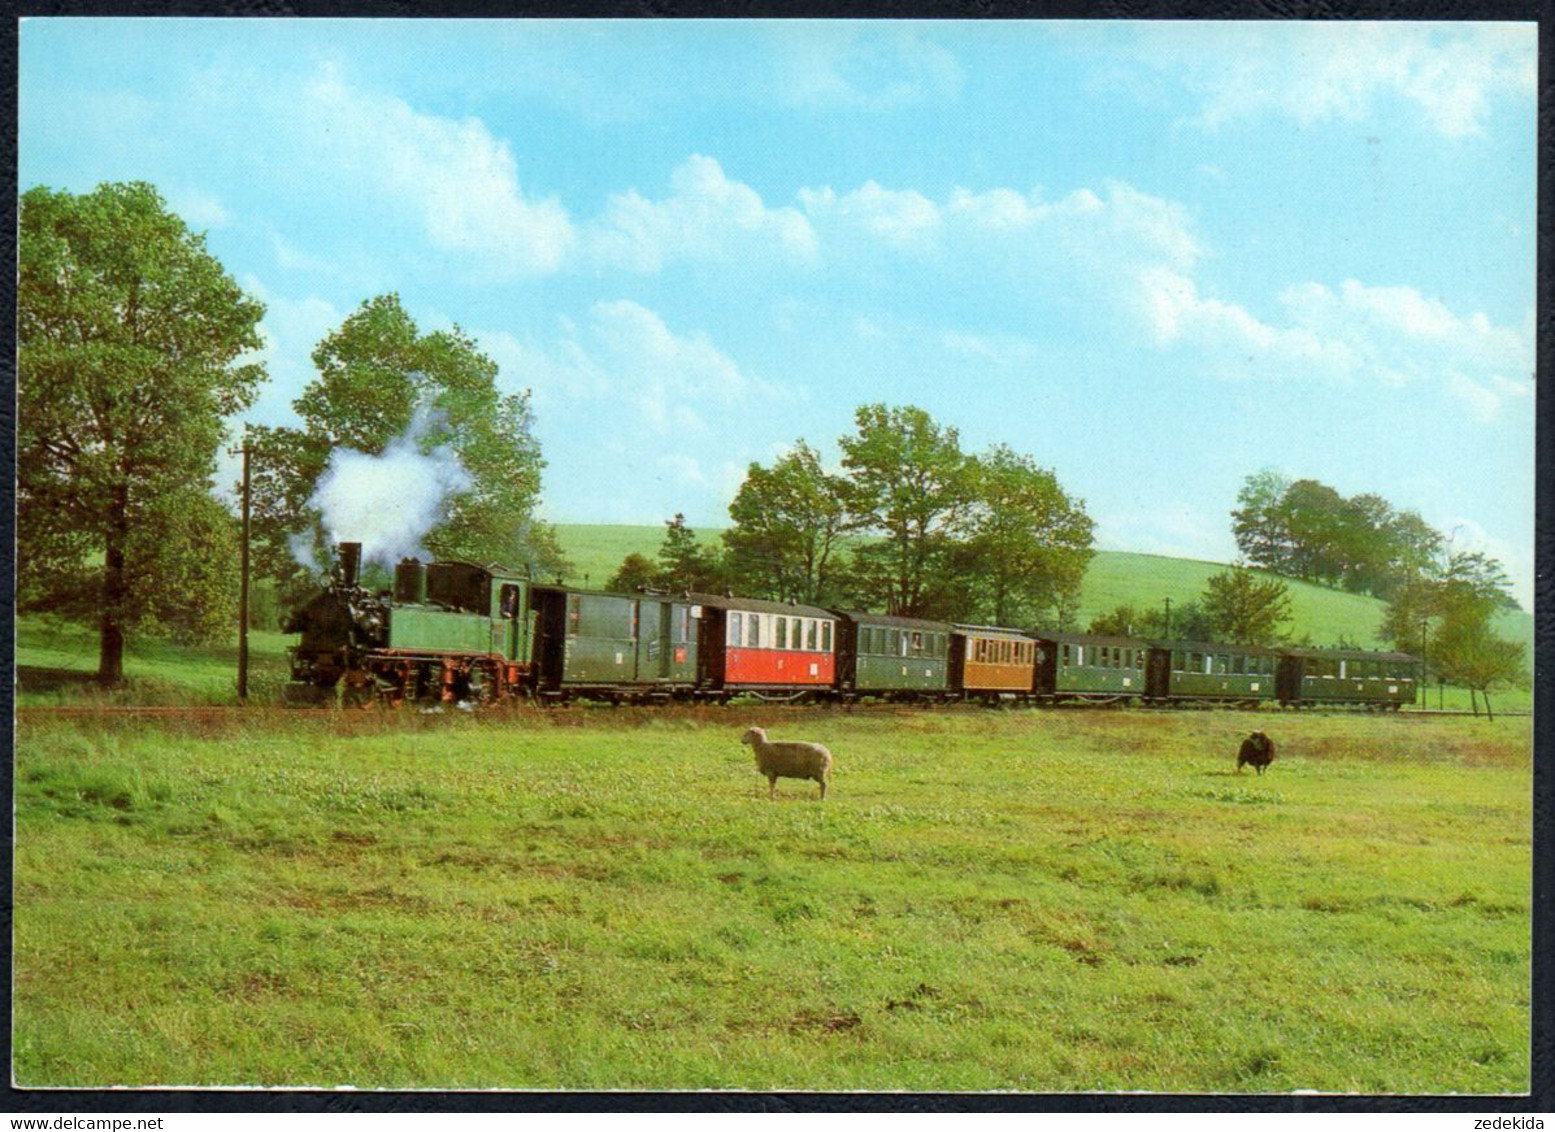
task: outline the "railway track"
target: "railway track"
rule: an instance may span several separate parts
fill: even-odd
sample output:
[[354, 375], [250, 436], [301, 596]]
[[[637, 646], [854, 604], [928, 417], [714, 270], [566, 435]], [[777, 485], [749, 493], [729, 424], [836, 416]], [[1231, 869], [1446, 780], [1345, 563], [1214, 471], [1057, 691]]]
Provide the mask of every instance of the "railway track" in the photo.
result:
[[[135, 718], [189, 720], [230, 720], [238, 717], [302, 719], [340, 717], [355, 719], [460, 715], [467, 713], [448, 707], [382, 709], [328, 708], [299, 708], [275, 704], [253, 705], [28, 705], [15, 708], [17, 720], [92, 718]], [[481, 714], [504, 716], [535, 714], [548, 715], [560, 711], [631, 710], [648, 705], [600, 705], [559, 705], [517, 704], [481, 709]], [[763, 703], [761, 707], [840, 707], [844, 711], [901, 710], [913, 706], [895, 703], [878, 703], [842, 705], [812, 704], [790, 705]], [[1404, 708], [1395, 714], [1402, 717], [1449, 718], [1485, 715], [1467, 710]], [[651, 708], [655, 712], [683, 710], [707, 710], [712, 704], [677, 704]], [[1325, 711], [1316, 710], [1316, 715], [1368, 715], [1359, 708], [1338, 708]], [[1531, 718], [1532, 711], [1497, 711], [1496, 718]], [[1118, 710], [1119, 704], [1057, 706], [1071, 709], [1078, 706]], [[1205, 710], [1205, 704], [1173, 709], [1154, 707], [1148, 710]], [[1263, 710], [1222, 708], [1217, 710]], [[971, 704], [950, 706], [983, 707]]]

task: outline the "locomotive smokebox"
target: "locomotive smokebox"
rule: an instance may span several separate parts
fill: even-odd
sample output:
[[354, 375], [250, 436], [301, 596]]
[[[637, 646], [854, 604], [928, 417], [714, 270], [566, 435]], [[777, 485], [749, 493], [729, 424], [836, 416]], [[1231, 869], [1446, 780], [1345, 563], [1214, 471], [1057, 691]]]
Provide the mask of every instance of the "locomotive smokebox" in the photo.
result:
[[339, 546], [339, 567], [342, 585], [349, 587], [357, 586], [362, 547], [361, 542], [342, 542]]

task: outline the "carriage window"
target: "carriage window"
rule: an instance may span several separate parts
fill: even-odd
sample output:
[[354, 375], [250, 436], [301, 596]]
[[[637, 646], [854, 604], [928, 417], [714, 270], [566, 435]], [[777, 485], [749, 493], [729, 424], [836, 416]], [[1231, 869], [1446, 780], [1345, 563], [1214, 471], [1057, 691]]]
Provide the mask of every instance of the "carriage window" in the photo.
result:
[[1244, 658], [1240, 655], [1232, 655], [1230, 663], [1230, 673], [1236, 675], [1244, 675]]
[[794, 649], [798, 649], [802, 648], [803, 642], [804, 619], [796, 618], [791, 620], [790, 637], [790, 646]]
[[737, 646], [742, 643], [743, 615], [738, 612], [730, 612], [728, 618], [729, 623], [728, 632], [728, 639], [732, 645]]
[[812, 620], [807, 623], [806, 644], [809, 650], [814, 651], [817, 649], [819, 636], [819, 622]]
[[579, 626], [581, 615], [581, 596], [571, 596], [568, 600], [568, 620], [567, 631], [569, 635], [577, 635], [579, 631]]
[[911, 645], [915, 652], [921, 652], [924, 644], [924, 634], [921, 632], [914, 632], [912, 635]]
[[516, 585], [504, 585], [501, 590], [501, 617], [510, 620], [515, 618], [518, 610], [520, 587]]
[[1068, 667], [1071, 663], [1071, 647], [1068, 643], [1061, 646], [1061, 664]]
[[786, 646], [787, 634], [787, 617], [778, 616], [775, 621], [775, 639], [773, 647], [782, 648]]
[[758, 647], [760, 643], [760, 614], [750, 613], [746, 619], [746, 638], [745, 642], [748, 647]]
[[676, 611], [677, 634], [676, 643], [689, 643], [690, 635], [689, 623], [690, 619], [690, 608], [686, 606], [677, 606]]
[[821, 623], [821, 650], [830, 653], [832, 650], [832, 623], [828, 621]]

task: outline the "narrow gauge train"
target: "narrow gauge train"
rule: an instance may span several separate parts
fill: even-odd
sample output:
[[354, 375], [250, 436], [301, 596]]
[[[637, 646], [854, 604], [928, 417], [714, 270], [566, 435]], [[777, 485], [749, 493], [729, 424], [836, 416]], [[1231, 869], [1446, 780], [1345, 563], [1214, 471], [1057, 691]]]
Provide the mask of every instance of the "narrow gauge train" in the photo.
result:
[[291, 651], [292, 677], [284, 696], [290, 703], [400, 703], [410, 699], [476, 703], [529, 695], [547, 703], [575, 698], [638, 702], [754, 696], [773, 701], [979, 701], [995, 703], [1136, 702], [1149, 705], [1198, 704], [1309, 706], [1331, 703], [1391, 711], [1416, 700], [1416, 661], [1406, 654], [1333, 649], [1265, 648], [976, 626], [707, 594], [617, 594], [534, 582], [518, 572], [460, 562], [400, 562], [392, 590], [374, 596], [358, 585], [359, 544], [345, 543], [332, 584], [294, 612], [283, 629], [303, 636]]

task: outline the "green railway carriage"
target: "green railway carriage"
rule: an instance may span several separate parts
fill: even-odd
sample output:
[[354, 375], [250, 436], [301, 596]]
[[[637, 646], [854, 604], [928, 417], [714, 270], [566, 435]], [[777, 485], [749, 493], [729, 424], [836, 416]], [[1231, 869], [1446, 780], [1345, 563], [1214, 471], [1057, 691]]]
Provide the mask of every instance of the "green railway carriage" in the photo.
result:
[[1147, 697], [1151, 702], [1164, 704], [1181, 701], [1201, 701], [1255, 705], [1275, 699], [1276, 673], [1279, 655], [1275, 650], [1256, 646], [1190, 641], [1166, 641], [1152, 644], [1148, 650]]
[[838, 691], [844, 699], [875, 697], [891, 700], [942, 699], [949, 697], [949, 656], [952, 624], [918, 619], [838, 611]]
[[533, 598], [537, 620], [535, 689], [540, 696], [558, 699], [580, 694], [613, 700], [665, 699], [689, 694], [698, 679], [698, 646], [696, 624], [701, 608], [685, 598], [659, 594], [625, 595], [552, 586], [535, 586]]
[[1297, 648], [1281, 650], [1276, 680], [1277, 697], [1283, 706], [1345, 705], [1397, 711], [1403, 704], [1416, 702], [1419, 660], [1405, 653], [1350, 650]]
[[1146, 643], [1139, 640], [1118, 636], [1040, 632], [1032, 635], [1038, 641], [1033, 690], [1038, 698], [1055, 702], [1066, 700], [1119, 701], [1145, 695]]

